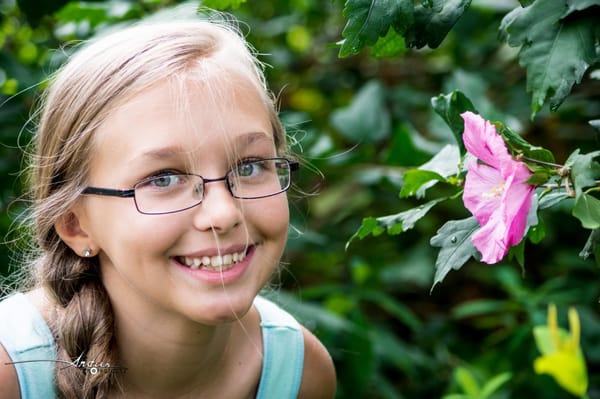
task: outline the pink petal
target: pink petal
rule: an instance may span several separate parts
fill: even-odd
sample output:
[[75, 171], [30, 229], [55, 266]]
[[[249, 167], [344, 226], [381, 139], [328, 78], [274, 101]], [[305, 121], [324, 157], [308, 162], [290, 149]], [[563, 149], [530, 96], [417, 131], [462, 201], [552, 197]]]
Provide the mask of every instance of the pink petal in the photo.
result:
[[508, 179], [504, 202], [506, 204], [504, 217], [505, 223], [508, 227], [506, 242], [508, 246], [513, 246], [518, 244], [522, 239], [525, 233], [526, 225], [534, 193], [534, 186], [527, 184], [526, 181], [532, 173], [521, 163], [516, 168], [513, 175]]
[[504, 184], [504, 180], [498, 170], [483, 164], [478, 164], [475, 159], [467, 164], [467, 173], [465, 180], [463, 199], [465, 206], [476, 218], [481, 225], [485, 224], [488, 220], [493, 212], [499, 208], [501, 198], [500, 195], [494, 195], [494, 191]]
[[508, 248], [505, 241], [505, 236], [507, 229], [502, 217], [503, 210], [498, 208], [486, 224], [472, 236], [471, 240], [475, 247], [482, 255], [481, 261], [490, 264], [494, 264], [500, 261], [505, 256], [508, 251]]
[[480, 116], [468, 111], [460, 114], [464, 121], [463, 141], [468, 152], [469, 152], [489, 165], [499, 170], [502, 162], [510, 158], [507, 148], [501, 136], [497, 134], [495, 127], [489, 122], [484, 119]]

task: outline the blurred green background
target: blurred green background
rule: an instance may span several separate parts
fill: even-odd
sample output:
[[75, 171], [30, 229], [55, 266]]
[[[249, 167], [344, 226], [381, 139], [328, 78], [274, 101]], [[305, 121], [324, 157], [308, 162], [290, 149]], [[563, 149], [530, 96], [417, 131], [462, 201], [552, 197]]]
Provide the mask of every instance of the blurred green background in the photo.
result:
[[[241, 27], [261, 55], [271, 87], [280, 99], [281, 114], [295, 152], [309, 163], [299, 174], [291, 199], [292, 225], [282, 271], [271, 294], [321, 339], [332, 355], [338, 372], [338, 398], [439, 398], [452, 393], [469, 394], [463, 398], [481, 398], [473, 388], [504, 372], [511, 376], [490, 398], [570, 398], [550, 377], [535, 375], [532, 365], [538, 354], [532, 335], [533, 326], [545, 323], [548, 302], [559, 306], [559, 322], [566, 327], [566, 308], [573, 304], [582, 318], [582, 344], [590, 376], [590, 398], [600, 398], [600, 357], [599, 270], [592, 259], [585, 261], [577, 256], [588, 236], [577, 220], [559, 208], [541, 217], [548, 235], [538, 246], [526, 245], [524, 270], [513, 261], [492, 266], [471, 262], [430, 291], [437, 252], [428, 241], [446, 220], [468, 217], [460, 198], [436, 207], [411, 230], [399, 236], [369, 237], [345, 247], [364, 217], [391, 214], [416, 206], [419, 202], [398, 197], [404, 169], [422, 164], [453, 139], [449, 129], [430, 107], [430, 97], [456, 89], [465, 92], [484, 116], [504, 121], [533, 143], [551, 149], [560, 163], [578, 146], [584, 153], [599, 148], [599, 136], [587, 122], [600, 116], [600, 72], [588, 72], [555, 114], [544, 110], [530, 121], [530, 98], [525, 89], [525, 72], [518, 64], [516, 51], [497, 40], [501, 18], [520, 4], [516, 0], [474, 1], [438, 49], [407, 50], [394, 58], [378, 59], [367, 48], [356, 56], [340, 59], [338, 41], [346, 21], [342, 13], [344, 2], [307, 0], [275, 1], [250, 0], [231, 12], [241, 21]], [[181, 2], [164, 0], [76, 2], [72, 1], [1, 0], [0, 35], [0, 227], [5, 244], [0, 247], [0, 276], [19, 266], [19, 246], [11, 241], [19, 234], [15, 221], [23, 211], [22, 151], [36, 130], [31, 110], [47, 75], [62, 64], [77, 42], [113, 25], [129, 23], [158, 12], [193, 12], [199, 1], [173, 9]], [[437, 197], [445, 188], [437, 187], [430, 190]]]

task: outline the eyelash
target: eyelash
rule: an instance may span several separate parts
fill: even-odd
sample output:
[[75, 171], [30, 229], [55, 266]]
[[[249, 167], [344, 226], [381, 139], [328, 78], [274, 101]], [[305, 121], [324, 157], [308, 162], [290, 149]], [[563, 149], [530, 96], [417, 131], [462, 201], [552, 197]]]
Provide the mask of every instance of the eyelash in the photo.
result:
[[[140, 180], [140, 181], [144, 181], [152, 178], [175, 174], [183, 174], [187, 173], [174, 169], [162, 169], [152, 173]], [[240, 159], [234, 166], [238, 166], [246, 162], [254, 161], [258, 161], [267, 158], [259, 156], [250, 156]]]

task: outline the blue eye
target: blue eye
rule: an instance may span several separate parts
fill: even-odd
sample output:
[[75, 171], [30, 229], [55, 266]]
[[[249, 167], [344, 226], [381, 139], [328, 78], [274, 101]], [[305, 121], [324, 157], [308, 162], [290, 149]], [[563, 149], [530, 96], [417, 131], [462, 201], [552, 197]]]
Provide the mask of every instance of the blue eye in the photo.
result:
[[139, 183], [137, 187], [139, 189], [157, 189], [162, 190], [171, 189], [186, 184], [188, 180], [188, 176], [171, 172], [166, 172], [153, 176], [152, 176]]
[[157, 187], [161, 188], [165, 188], [175, 184], [177, 184], [178, 180], [179, 180], [179, 176], [173, 175], [165, 175], [167, 176], [162, 176], [152, 179], [149, 183]]
[[240, 164], [237, 168], [237, 175], [241, 177], [249, 177], [253, 175], [253, 173], [256, 173], [260, 165], [258, 165], [256, 161], [252, 162], [248, 162]]

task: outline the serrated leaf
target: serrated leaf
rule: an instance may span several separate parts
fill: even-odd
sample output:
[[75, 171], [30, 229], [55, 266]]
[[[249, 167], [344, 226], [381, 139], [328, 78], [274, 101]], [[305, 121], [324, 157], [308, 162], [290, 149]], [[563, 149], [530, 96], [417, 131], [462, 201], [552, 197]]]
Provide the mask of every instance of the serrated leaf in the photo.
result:
[[218, 10], [224, 10], [230, 8], [234, 9], [239, 8], [241, 4], [245, 3], [248, 0], [203, 0], [202, 2], [203, 6], [211, 8]]
[[571, 169], [571, 176], [577, 197], [579, 196], [584, 188], [597, 185], [596, 180], [600, 178], [600, 163], [594, 161], [594, 158], [600, 156], [600, 150], [585, 154], [579, 154], [579, 149], [576, 149], [569, 157], [565, 163], [565, 165]]
[[579, 83], [587, 68], [598, 60], [595, 44], [595, 15], [584, 16], [573, 20], [561, 20], [570, 2], [566, 0], [538, 0], [526, 8], [517, 8], [504, 17], [500, 29], [510, 46], [515, 47], [521, 46], [519, 57], [520, 64], [527, 69], [527, 91], [532, 93], [532, 119], [548, 99], [551, 110], [555, 111], [570, 92], [574, 83]]
[[389, 58], [398, 56], [405, 53], [407, 49], [406, 48], [404, 38], [395, 31], [393, 27], [390, 27], [387, 34], [384, 36], [379, 38], [372, 48], [372, 54], [377, 58]]
[[386, 227], [388, 234], [394, 235], [399, 234], [413, 228], [415, 223], [426, 215], [433, 206], [447, 199], [448, 198], [440, 198], [428, 202], [417, 207], [392, 215], [377, 218], [378, 223], [382, 226]]
[[460, 150], [460, 154], [464, 155], [466, 152], [462, 138], [462, 136], [464, 129], [464, 121], [460, 115], [464, 112], [467, 111], [477, 112], [474, 106], [468, 98], [461, 91], [454, 91], [448, 94], [441, 94], [431, 99], [431, 104], [436, 113], [442, 117], [442, 118], [450, 128], [456, 140]]
[[470, 4], [471, 0], [432, 0], [430, 5], [422, 3], [416, 6], [414, 10], [414, 24], [407, 29], [405, 33], [406, 43], [408, 47], [421, 48], [426, 45], [432, 48], [437, 48]]
[[497, 131], [505, 140], [512, 153], [518, 154], [522, 154], [527, 157], [545, 162], [553, 163], [555, 160], [552, 152], [539, 146], [535, 146], [529, 143], [519, 135], [501, 122], [493, 122], [494, 126], [496, 127]]
[[437, 173], [431, 171], [415, 169], [409, 169], [403, 176], [403, 185], [400, 194], [400, 198], [406, 198], [415, 195], [420, 188], [427, 183], [431, 182], [432, 180], [439, 181], [445, 181], [444, 177], [441, 176]]
[[556, 205], [562, 201], [569, 198], [568, 193], [563, 189], [559, 190], [554, 190], [542, 196], [539, 200], [539, 209], [546, 209], [552, 207]]
[[591, 255], [595, 253], [600, 246], [600, 229], [594, 229], [590, 234], [587, 241], [582, 250], [578, 255], [585, 260]]
[[573, 209], [572, 214], [581, 221], [583, 227], [587, 229], [596, 229], [600, 228], [600, 200], [586, 193], [582, 193], [575, 201], [575, 205]]
[[348, 20], [342, 32], [343, 40], [339, 53], [339, 57], [344, 57], [358, 53], [365, 45], [372, 45], [376, 43], [379, 38], [385, 36], [388, 32], [390, 27], [393, 26], [400, 32], [404, 32], [405, 26], [411, 25], [413, 20], [413, 7], [412, 0], [347, 0], [344, 6], [343, 14]]
[[415, 208], [395, 214], [376, 218], [370, 217], [364, 218], [361, 225], [357, 231], [348, 241], [345, 246], [346, 250], [354, 239], [362, 239], [369, 235], [377, 236], [385, 232], [391, 235], [396, 235], [413, 228], [415, 223], [427, 214], [431, 208], [438, 203], [448, 199], [445, 197], [430, 201]]
[[330, 120], [333, 126], [349, 140], [356, 143], [367, 141], [373, 142], [383, 139], [390, 133], [391, 127], [391, 118], [388, 110], [384, 102], [384, 87], [377, 81], [370, 81], [363, 86], [355, 96], [349, 106], [334, 111], [331, 116]]
[[[458, 145], [447, 144], [446, 146], [427, 162], [417, 168], [421, 170], [436, 172], [445, 179], [451, 176], [459, 174], [460, 154]], [[426, 190], [436, 184], [438, 180], [433, 180], [421, 186], [416, 193], [416, 198], [423, 198]]]
[[433, 289], [437, 283], [441, 282], [452, 269], [457, 270], [461, 268], [471, 257], [477, 256], [478, 252], [471, 241], [471, 237], [480, 226], [474, 217], [470, 217], [465, 219], [446, 222], [438, 231], [435, 236], [431, 238], [430, 243], [432, 246], [441, 248], [435, 263], [436, 271], [432, 288]]

